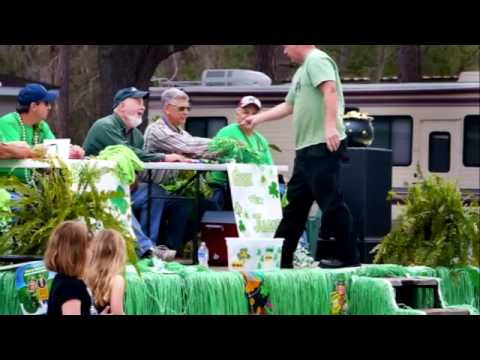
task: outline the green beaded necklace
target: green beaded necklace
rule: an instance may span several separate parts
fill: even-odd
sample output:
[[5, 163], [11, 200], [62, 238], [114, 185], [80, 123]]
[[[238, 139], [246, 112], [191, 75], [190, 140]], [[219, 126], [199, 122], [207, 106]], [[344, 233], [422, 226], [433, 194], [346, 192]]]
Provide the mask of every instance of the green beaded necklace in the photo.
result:
[[[32, 146], [39, 144], [40, 134], [40, 129], [38, 125], [33, 125], [33, 129], [32, 144], [29, 144], [27, 140], [26, 131], [25, 127], [22, 121], [20, 114], [17, 113], [17, 120], [21, 130], [21, 136], [20, 141], [23, 141]], [[30, 184], [32, 180], [29, 169], [25, 168], [24, 171], [26, 182]]]

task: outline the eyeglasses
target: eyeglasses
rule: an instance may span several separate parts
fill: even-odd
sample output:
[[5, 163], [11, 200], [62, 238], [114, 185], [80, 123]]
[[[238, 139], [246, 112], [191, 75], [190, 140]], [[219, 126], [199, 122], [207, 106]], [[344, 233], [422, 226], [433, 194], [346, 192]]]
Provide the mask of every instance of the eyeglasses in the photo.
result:
[[174, 106], [179, 112], [183, 112], [187, 111], [189, 112], [191, 111], [191, 107], [189, 106], [179, 106], [172, 104], [170, 105]]

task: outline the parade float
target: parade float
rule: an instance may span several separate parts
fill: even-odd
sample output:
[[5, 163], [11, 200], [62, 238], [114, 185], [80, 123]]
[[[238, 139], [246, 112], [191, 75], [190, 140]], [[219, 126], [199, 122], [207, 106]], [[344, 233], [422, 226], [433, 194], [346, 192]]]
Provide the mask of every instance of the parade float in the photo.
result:
[[[227, 270], [162, 261], [156, 257], [138, 261], [134, 252], [134, 240], [128, 224], [129, 200], [128, 186], [142, 166], [135, 158], [125, 161], [128, 157], [110, 149], [100, 157], [105, 160], [117, 159], [116, 166], [107, 170], [91, 166], [91, 160], [82, 162], [78, 166], [49, 164], [47, 169], [33, 170], [34, 187], [26, 186], [9, 177], [1, 179], [1, 188], [22, 194], [22, 200], [14, 204], [4, 190], [0, 192], [0, 222], [3, 227], [0, 243], [2, 254], [41, 255], [50, 232], [57, 223], [73, 218], [83, 218], [93, 231], [102, 227], [113, 227], [124, 235], [130, 255], [125, 274], [127, 282], [124, 304], [127, 315], [242, 315], [255, 314], [278, 315], [417, 315], [449, 313], [478, 315], [480, 310], [479, 232], [478, 207], [476, 203], [464, 204], [454, 185], [429, 177], [411, 188], [403, 214], [390, 233], [376, 250], [376, 260], [379, 264], [335, 270], [319, 269], [313, 262], [299, 261], [296, 269], [282, 270], [278, 268], [278, 248], [267, 244], [265, 249], [252, 248], [255, 253], [249, 253], [248, 241], [238, 249], [238, 256]], [[246, 197], [235, 205], [235, 214], [240, 243], [242, 238], [273, 237], [274, 229], [281, 216], [281, 205], [276, 178], [275, 167], [231, 164], [229, 169], [232, 191]], [[45, 293], [32, 285], [44, 285], [38, 274], [43, 274], [41, 279], [52, 279], [39, 262], [20, 266], [8, 264], [0, 268], [0, 314], [35, 314], [45, 299]], [[231, 152], [230, 156], [235, 157], [238, 147], [216, 143]], [[106, 185], [100, 185], [102, 176], [110, 177]], [[254, 265], [243, 267], [250, 258], [255, 258]], [[40, 301], [30, 301], [36, 296]], [[302, 250], [295, 255], [301, 257]]]

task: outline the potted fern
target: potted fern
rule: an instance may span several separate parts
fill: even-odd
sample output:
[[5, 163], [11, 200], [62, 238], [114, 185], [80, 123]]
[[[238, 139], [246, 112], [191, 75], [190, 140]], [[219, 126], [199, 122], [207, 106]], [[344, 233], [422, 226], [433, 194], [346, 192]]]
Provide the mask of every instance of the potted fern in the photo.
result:
[[[419, 166], [417, 166], [421, 181], [409, 189], [405, 207], [390, 233], [383, 239], [382, 243], [373, 250], [376, 254], [375, 263], [391, 263], [407, 266], [422, 265], [432, 267], [446, 267], [453, 268], [471, 265], [479, 267], [480, 221], [478, 202], [472, 199], [468, 205], [463, 199], [456, 183], [447, 181], [435, 174], [425, 179]], [[392, 192], [390, 196], [395, 196]]]

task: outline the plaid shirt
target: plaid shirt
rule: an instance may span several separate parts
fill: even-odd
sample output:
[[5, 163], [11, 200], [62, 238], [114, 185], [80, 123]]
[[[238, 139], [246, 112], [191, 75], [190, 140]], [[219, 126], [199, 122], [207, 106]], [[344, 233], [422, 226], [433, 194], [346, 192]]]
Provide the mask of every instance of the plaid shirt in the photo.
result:
[[[206, 138], [194, 137], [184, 130], [173, 126], [167, 121], [161, 118], [154, 123], [148, 126], [145, 132], [144, 150], [147, 152], [160, 152], [169, 154], [173, 153], [180, 154], [193, 158], [211, 158], [215, 156], [208, 152], [208, 145], [211, 140]], [[156, 170], [152, 172], [152, 181], [157, 184], [174, 182], [178, 175], [178, 171], [174, 170]], [[146, 171], [144, 174], [144, 180], [148, 180]]]

